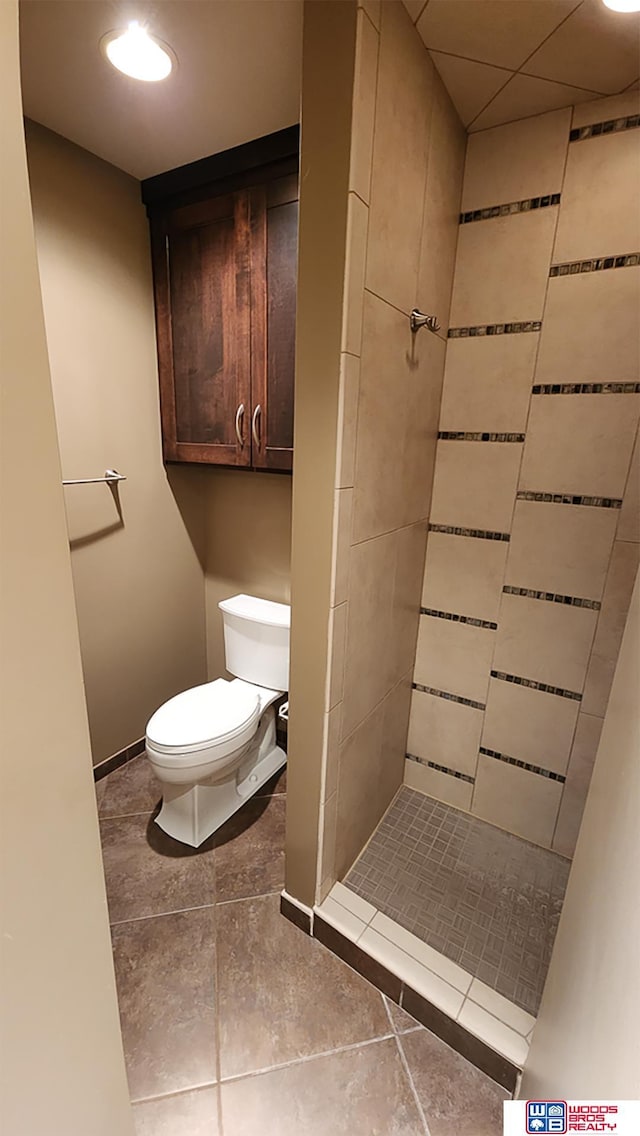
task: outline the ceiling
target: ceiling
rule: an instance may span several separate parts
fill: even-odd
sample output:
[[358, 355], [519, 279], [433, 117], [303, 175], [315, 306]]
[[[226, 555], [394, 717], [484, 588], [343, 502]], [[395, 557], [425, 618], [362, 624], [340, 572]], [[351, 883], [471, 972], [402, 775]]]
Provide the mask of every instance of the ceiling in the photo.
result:
[[640, 75], [640, 14], [622, 14], [611, 11], [599, 0], [425, 0], [403, 0], [405, 5], [442, 78], [466, 128], [474, 131], [594, 98], [620, 93], [637, 83]]
[[[140, 179], [220, 151], [293, 124], [299, 117], [302, 17], [301, 0], [21, 0], [20, 13], [23, 97], [25, 114]], [[640, 15], [622, 15], [606, 9], [600, 0], [425, 0], [403, 0], [449, 91], [465, 126], [472, 131], [598, 97], [619, 93], [636, 83], [640, 74]], [[98, 46], [101, 35], [134, 19], [148, 23], [153, 32], [173, 47], [179, 66], [165, 83], [145, 84], [119, 74], [103, 59]]]
[[[142, 179], [292, 125], [299, 120], [302, 17], [302, 0], [112, 0], [21, 0], [20, 17], [23, 98], [25, 114], [136, 177]], [[174, 49], [179, 64], [167, 81], [144, 84], [118, 73], [100, 54], [100, 36], [135, 19], [145, 23]]]

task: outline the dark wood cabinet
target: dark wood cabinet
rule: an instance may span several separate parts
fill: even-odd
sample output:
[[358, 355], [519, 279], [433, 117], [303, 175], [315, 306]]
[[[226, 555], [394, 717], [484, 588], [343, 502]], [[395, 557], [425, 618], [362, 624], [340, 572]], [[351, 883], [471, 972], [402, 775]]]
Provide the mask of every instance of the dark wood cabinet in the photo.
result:
[[293, 156], [234, 173], [211, 183], [173, 192], [163, 201], [159, 184], [179, 171], [153, 179], [153, 200], [147, 203], [151, 226], [164, 460], [198, 462], [267, 470], [292, 470], [298, 198], [297, 156]]

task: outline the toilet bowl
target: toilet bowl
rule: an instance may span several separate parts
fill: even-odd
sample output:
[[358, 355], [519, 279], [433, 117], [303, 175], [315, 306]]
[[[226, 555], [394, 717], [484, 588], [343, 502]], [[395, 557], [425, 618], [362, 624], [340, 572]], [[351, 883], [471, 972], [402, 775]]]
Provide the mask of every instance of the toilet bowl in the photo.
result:
[[218, 604], [223, 613], [226, 667], [236, 677], [231, 681], [221, 678], [182, 692], [163, 704], [147, 723], [145, 743], [146, 753], [157, 779], [163, 784], [163, 803], [155, 822], [173, 838], [196, 847], [214, 832], [286, 762], [286, 753], [276, 745], [274, 705], [288, 688], [289, 630], [290, 607], [241, 594]]

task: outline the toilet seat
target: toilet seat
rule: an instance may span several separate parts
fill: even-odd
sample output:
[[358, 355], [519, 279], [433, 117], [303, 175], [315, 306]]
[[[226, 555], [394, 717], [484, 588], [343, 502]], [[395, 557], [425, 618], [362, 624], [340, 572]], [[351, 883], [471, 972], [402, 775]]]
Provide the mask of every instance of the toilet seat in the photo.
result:
[[218, 679], [212, 682], [189, 689], [172, 698], [157, 710], [148, 723], [146, 731], [147, 748], [152, 749], [156, 764], [174, 767], [181, 764], [193, 766], [198, 764], [199, 753], [203, 764], [212, 761], [212, 749], [220, 760], [242, 747], [253, 736], [261, 714], [261, 700], [257, 692], [247, 684]]

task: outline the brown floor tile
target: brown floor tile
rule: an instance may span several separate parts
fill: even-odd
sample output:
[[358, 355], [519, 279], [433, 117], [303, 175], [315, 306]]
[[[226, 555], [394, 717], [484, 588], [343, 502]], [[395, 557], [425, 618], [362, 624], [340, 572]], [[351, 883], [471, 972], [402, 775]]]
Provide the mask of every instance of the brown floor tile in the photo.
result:
[[420, 1023], [404, 1010], [390, 999], [385, 997], [384, 1000], [391, 1019], [392, 1027], [395, 1033], [402, 1034], [423, 1028]]
[[222, 1077], [230, 1077], [389, 1034], [389, 1022], [380, 994], [332, 954], [280, 915], [278, 895], [220, 905], [215, 909], [218, 928], [218, 1005]]
[[216, 1081], [214, 983], [215, 979], [215, 908], [207, 908], [126, 923], [112, 928], [112, 936], [122, 1032], [130, 1091], [133, 1100], [177, 1091]]
[[502, 1131], [502, 1101], [510, 1098], [509, 1093], [487, 1077], [427, 1030], [423, 1030], [403, 1035], [400, 1041], [432, 1136], [498, 1136]]
[[110, 917], [113, 922], [202, 906], [214, 903], [214, 856], [211, 839], [196, 850], [167, 836], [154, 822], [150, 813], [135, 816], [101, 820], [103, 859]]
[[268, 797], [252, 798], [218, 830], [214, 837], [215, 853], [216, 901], [221, 902], [282, 891], [284, 884], [284, 850], [286, 798], [280, 794]]
[[352, 1136], [423, 1136], [425, 1130], [398, 1054], [396, 1042], [390, 1039], [297, 1064], [221, 1086], [224, 1136]]
[[150, 764], [145, 755], [140, 755], [106, 776], [96, 783], [96, 794], [99, 816], [104, 817], [112, 817], [153, 811], [162, 797], [162, 787], [154, 775]]
[[134, 1128], [136, 1136], [219, 1136], [217, 1088], [199, 1090], [157, 1100], [133, 1105]]

